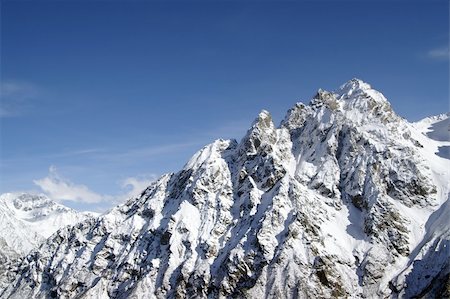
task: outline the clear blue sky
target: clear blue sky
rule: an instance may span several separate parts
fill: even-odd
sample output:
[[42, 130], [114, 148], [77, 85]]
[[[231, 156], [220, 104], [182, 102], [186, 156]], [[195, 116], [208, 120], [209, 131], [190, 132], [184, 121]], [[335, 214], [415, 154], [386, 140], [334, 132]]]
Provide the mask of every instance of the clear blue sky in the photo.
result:
[[52, 196], [67, 199], [66, 204], [81, 209], [102, 209], [121, 199], [131, 189], [163, 173], [179, 170], [195, 151], [217, 138], [240, 138], [261, 109], [269, 110], [278, 123], [287, 111], [297, 101], [308, 101], [318, 88], [332, 90], [353, 77], [363, 79], [385, 94], [399, 115], [411, 120], [449, 111], [449, 61], [448, 57], [449, 31], [449, 1], [304, 1], [210, 1], [1, 1], [1, 141], [0, 192], [20, 190], [44, 190]]

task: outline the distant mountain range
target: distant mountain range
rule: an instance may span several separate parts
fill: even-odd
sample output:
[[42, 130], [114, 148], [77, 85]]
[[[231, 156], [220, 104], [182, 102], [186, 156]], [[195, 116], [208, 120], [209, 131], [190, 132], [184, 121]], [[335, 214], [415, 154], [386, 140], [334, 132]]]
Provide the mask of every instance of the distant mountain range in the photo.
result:
[[352, 79], [333, 92], [319, 90], [308, 105], [299, 103], [289, 110], [279, 126], [275, 126], [267, 110], [259, 114], [242, 140], [218, 140], [200, 150], [179, 172], [165, 175], [145, 189], [142, 194], [98, 217], [80, 214], [40, 197], [3, 195], [0, 202], [2, 255], [11, 256], [2, 269], [0, 298], [414, 298], [448, 298], [450, 294], [450, 162], [449, 113], [428, 118], [416, 123], [410, 123], [396, 114], [385, 97], [362, 80]]
[[54, 202], [44, 195], [38, 195], [23, 193], [5, 193], [0, 196], [0, 272], [4, 271], [4, 267], [10, 261], [27, 254], [30, 250], [38, 248], [44, 241], [60, 228], [77, 223], [89, 217], [99, 216], [95, 213], [91, 213], [79, 212]]

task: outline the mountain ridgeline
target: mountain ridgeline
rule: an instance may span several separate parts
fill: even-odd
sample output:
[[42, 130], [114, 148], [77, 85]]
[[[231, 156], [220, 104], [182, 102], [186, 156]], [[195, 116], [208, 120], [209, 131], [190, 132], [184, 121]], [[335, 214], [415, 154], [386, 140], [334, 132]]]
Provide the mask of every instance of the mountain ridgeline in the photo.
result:
[[94, 213], [79, 212], [64, 206], [53, 201], [44, 195], [36, 195], [24, 193], [5, 193], [0, 196], [0, 289], [3, 287], [4, 277], [11, 274], [8, 270], [9, 265], [15, 260], [27, 254], [32, 250], [36, 248], [55, 232], [59, 229], [76, 223], [84, 220], [89, 217], [98, 216]]
[[[162, 176], [138, 196], [98, 217], [90, 217], [79, 223], [59, 230], [48, 238], [40, 247], [9, 265], [6, 287], [0, 290], [0, 298], [375, 298], [408, 298], [415, 297], [442, 298], [450, 296], [450, 224], [450, 203], [449, 199], [450, 159], [439, 153], [441, 148], [450, 145], [450, 140], [439, 140], [426, 132], [437, 120], [429, 120], [428, 125], [410, 123], [396, 114], [384, 96], [366, 83], [354, 78], [333, 92], [319, 90], [308, 105], [296, 104], [277, 128], [266, 110], [260, 113], [242, 140], [218, 140], [198, 151], [180, 172]], [[444, 115], [438, 121], [445, 121], [449, 117]]]

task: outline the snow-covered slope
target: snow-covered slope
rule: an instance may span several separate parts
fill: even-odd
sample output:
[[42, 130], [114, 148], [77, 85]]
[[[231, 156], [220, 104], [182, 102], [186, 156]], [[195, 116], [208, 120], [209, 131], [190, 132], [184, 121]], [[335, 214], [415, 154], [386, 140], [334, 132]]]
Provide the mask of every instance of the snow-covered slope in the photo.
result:
[[425, 134], [431, 139], [435, 141], [441, 141], [435, 143], [437, 147], [436, 150], [436, 154], [446, 159], [450, 159], [450, 112], [448, 113], [439, 115], [426, 118], [420, 121], [413, 124], [415, 128]]
[[353, 79], [334, 92], [320, 90], [309, 105], [299, 104], [290, 109], [279, 127], [275, 127], [267, 110], [260, 113], [245, 136], [239, 143], [233, 140], [218, 140], [196, 153], [180, 172], [163, 176], [151, 185], [139, 196], [95, 219], [90, 219], [59, 231], [53, 235], [38, 249], [9, 269], [14, 274], [8, 286], [0, 294], [3, 298], [152, 298], [198, 297], [203, 298], [337, 298], [361, 298], [430, 296], [441, 297], [449, 295], [449, 198], [450, 160], [435, 154], [445, 141], [431, 139], [417, 124], [411, 124], [394, 113], [385, 97], [366, 83]]
[[0, 255], [10, 256], [11, 257], [23, 255], [27, 253], [34, 248], [59, 229], [65, 226], [74, 224], [87, 218], [90, 214], [76, 211], [56, 203], [44, 195], [36, 195], [24, 193], [5, 193], [0, 196], [0, 241], [2, 245], [0, 247]]

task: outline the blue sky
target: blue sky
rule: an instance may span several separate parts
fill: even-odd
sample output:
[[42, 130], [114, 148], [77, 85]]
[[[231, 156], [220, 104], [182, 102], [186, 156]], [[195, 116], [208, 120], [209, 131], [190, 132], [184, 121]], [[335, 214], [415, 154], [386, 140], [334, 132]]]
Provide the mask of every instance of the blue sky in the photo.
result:
[[1, 104], [0, 108], [1, 140], [0, 192], [24, 190], [42, 191], [74, 208], [101, 210], [118, 202], [163, 173], [179, 170], [195, 151], [217, 138], [241, 138], [261, 108], [270, 111], [277, 123], [295, 102], [308, 101], [318, 88], [332, 90], [353, 77], [361, 78], [385, 94], [399, 115], [411, 120], [449, 111], [449, 61], [448, 57], [449, 31], [449, 1], [303, 1], [167, 1], [1, 1]]

